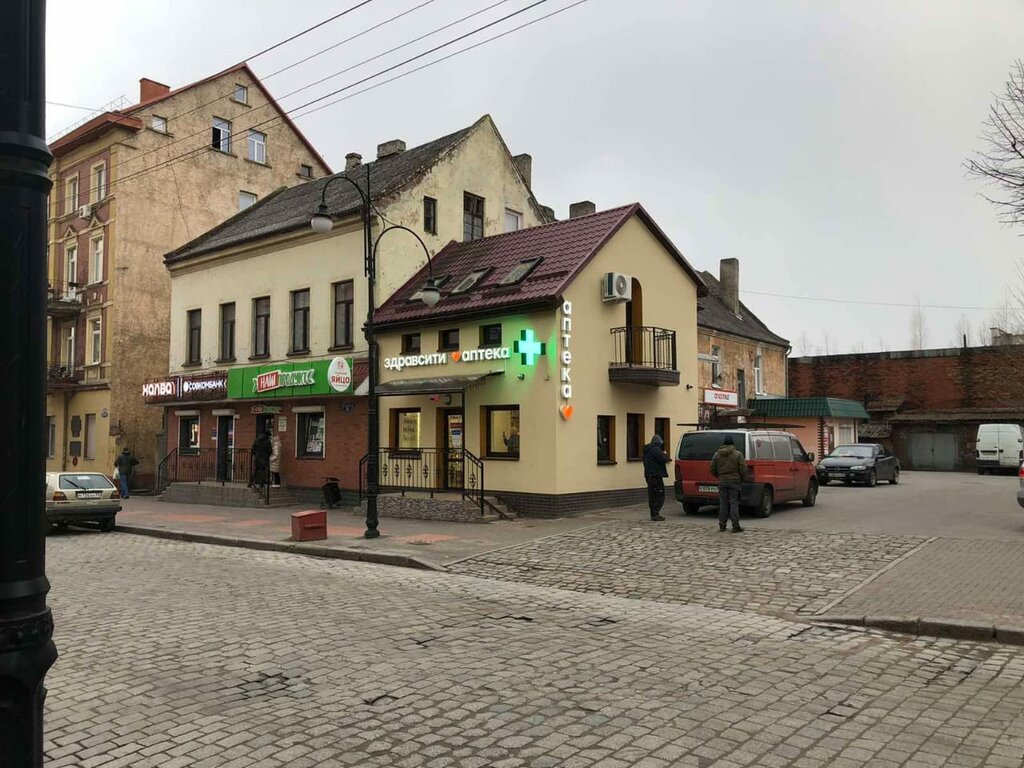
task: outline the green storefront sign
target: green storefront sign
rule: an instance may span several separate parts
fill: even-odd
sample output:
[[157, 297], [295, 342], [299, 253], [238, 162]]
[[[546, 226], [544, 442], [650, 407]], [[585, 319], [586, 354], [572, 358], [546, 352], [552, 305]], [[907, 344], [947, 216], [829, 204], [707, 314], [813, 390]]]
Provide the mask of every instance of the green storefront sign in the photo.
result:
[[228, 371], [228, 399], [258, 399], [352, 394], [354, 390], [353, 358], [337, 357], [331, 360], [321, 360], [270, 364], [232, 369]]

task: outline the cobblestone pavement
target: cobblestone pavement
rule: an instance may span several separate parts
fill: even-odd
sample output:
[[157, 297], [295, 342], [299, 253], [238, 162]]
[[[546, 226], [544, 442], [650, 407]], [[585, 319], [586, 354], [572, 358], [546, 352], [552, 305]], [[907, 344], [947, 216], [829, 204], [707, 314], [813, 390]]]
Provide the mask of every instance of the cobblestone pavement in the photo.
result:
[[1020, 766], [1024, 756], [1024, 653], [1015, 648], [941, 640], [894, 638], [870, 630], [816, 627], [752, 613], [606, 596], [444, 574], [120, 535], [84, 533], [50, 540], [49, 560], [60, 657], [47, 678], [47, 766], [198, 768], [346, 766], [549, 768], [853, 766]]
[[830, 533], [760, 529], [752, 522], [743, 534], [718, 533], [716, 525], [697, 527], [690, 524], [616, 521], [484, 554], [449, 566], [454, 572], [515, 582], [666, 602], [687, 603], [780, 615], [818, 613], [875, 574], [927, 541], [921, 537]]

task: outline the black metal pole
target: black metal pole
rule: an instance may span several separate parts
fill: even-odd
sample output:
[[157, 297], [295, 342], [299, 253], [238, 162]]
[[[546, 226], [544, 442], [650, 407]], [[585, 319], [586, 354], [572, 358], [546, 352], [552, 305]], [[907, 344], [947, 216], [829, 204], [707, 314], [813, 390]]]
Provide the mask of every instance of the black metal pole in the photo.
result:
[[0, 390], [0, 434], [9, 437], [0, 443], [0, 707], [0, 762], [12, 768], [39, 768], [43, 763], [43, 729], [44, 677], [57, 655], [52, 639], [53, 621], [45, 599], [50, 586], [45, 576], [44, 455], [46, 326], [47, 224], [46, 200], [51, 184], [47, 171], [52, 159], [45, 142], [45, 0], [4, 0], [0, 5], [0, 274], [0, 348], [3, 354], [3, 386]]
[[367, 319], [365, 325], [365, 333], [368, 349], [368, 436], [366, 529], [363, 537], [370, 539], [379, 537], [378, 495], [379, 487], [378, 467], [380, 442], [378, 408], [378, 395], [376, 390], [378, 378], [378, 358], [374, 326], [376, 269], [375, 264], [375, 250], [372, 245], [371, 224], [371, 205], [370, 170], [366, 165], [366, 184], [364, 204], [364, 254], [368, 296]]

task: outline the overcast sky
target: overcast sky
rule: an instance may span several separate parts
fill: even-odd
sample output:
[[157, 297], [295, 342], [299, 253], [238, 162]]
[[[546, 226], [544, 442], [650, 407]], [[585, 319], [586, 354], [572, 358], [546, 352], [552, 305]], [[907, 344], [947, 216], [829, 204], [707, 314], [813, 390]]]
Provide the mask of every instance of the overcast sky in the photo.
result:
[[[827, 333], [832, 351], [909, 348], [911, 309], [770, 297], [750, 291], [853, 301], [992, 307], [1001, 304], [1022, 244], [1019, 233], [1000, 226], [976, 181], [964, 177], [962, 161], [974, 151], [993, 91], [1000, 90], [1014, 58], [1024, 57], [1024, 5], [1018, 0], [588, 0], [578, 7], [482, 47], [298, 120], [300, 126], [335, 169], [351, 150], [371, 159], [379, 142], [400, 137], [411, 146], [458, 129], [490, 112], [513, 152], [534, 155], [534, 192], [563, 219], [574, 200], [591, 199], [602, 209], [639, 199], [694, 265], [717, 273], [720, 258], [740, 258], [742, 299], [776, 332], [792, 340], [798, 355], [803, 339], [820, 348]], [[228, 1], [50, 0], [48, 7], [48, 100], [98, 108], [123, 94], [136, 101], [140, 76], [178, 87], [222, 69], [354, 4], [358, 0]], [[402, 19], [266, 81], [277, 97], [491, 4], [497, 0], [436, 0]], [[365, 7], [250, 63], [262, 77], [426, 0], [374, 0]], [[507, 0], [496, 8], [408, 48], [281, 101], [288, 110], [537, 1]], [[950, 346], [962, 313], [987, 328], [990, 311], [925, 309], [928, 347]], [[551, 0], [443, 52], [448, 52], [565, 6], [574, 0]], [[50, 105], [47, 131], [52, 134], [88, 113]]]

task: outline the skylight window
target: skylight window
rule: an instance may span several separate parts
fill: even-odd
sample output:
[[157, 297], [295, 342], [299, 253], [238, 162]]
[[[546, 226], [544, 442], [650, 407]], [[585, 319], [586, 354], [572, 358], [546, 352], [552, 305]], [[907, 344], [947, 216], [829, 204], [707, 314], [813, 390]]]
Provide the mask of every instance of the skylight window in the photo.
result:
[[469, 291], [478, 284], [483, 277], [489, 272], [489, 269], [480, 269], [472, 272], [464, 278], [451, 290], [450, 294], [461, 294]]
[[[434, 287], [440, 288], [448, 282], [450, 276], [445, 275], [434, 278]], [[407, 301], [413, 302], [417, 302], [421, 300], [422, 296], [421, 297], [422, 291], [418, 289], [414, 294], [413, 293]]]
[[525, 260], [516, 265], [507, 276], [500, 281], [499, 285], [513, 285], [518, 283], [525, 279], [542, 260], [542, 256]]

